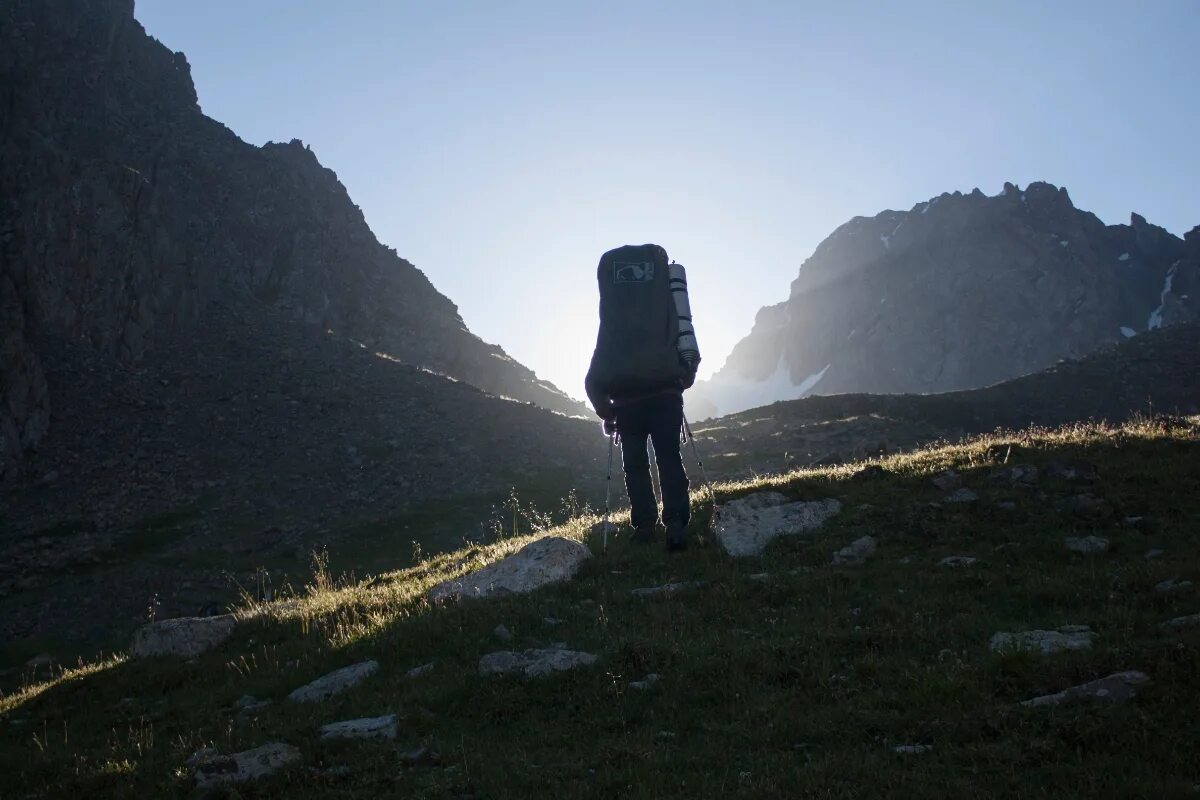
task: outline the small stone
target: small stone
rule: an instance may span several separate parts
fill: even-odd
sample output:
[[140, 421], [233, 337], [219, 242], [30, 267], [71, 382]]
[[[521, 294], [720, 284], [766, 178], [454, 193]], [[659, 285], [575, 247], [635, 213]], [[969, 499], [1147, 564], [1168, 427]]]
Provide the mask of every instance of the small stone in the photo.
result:
[[322, 726], [319, 731], [321, 741], [361, 739], [395, 739], [397, 735], [397, 716], [393, 714], [371, 718], [362, 718], [333, 723]]
[[1183, 591], [1190, 589], [1193, 585], [1191, 581], [1181, 581], [1174, 578], [1162, 581], [1154, 587], [1156, 592], [1161, 593], [1171, 593]]
[[232, 633], [236, 624], [233, 615], [226, 614], [217, 616], [177, 618], [159, 621], [142, 626], [135, 634], [130, 653], [135, 659], [163, 655], [172, 655], [188, 658], [196, 656], [224, 642]]
[[832, 565], [840, 565], [855, 566], [860, 565], [875, 554], [877, 548], [875, 539], [869, 535], [861, 537], [850, 544], [834, 553], [832, 560]]
[[937, 566], [950, 567], [956, 567], [969, 566], [977, 562], [976, 557], [964, 556], [950, 556], [940, 560]]
[[1146, 551], [1143, 557], [1146, 561], [1154, 560], [1164, 555], [1165, 551], [1161, 549], [1151, 549]]
[[931, 479], [931, 483], [941, 491], [948, 492], [960, 487], [962, 483], [962, 479], [960, 475], [953, 470], [946, 470]]
[[692, 586], [694, 584], [684, 583], [670, 583], [659, 586], [640, 588], [631, 590], [631, 595], [635, 597], [644, 598], [664, 596], [671, 596]]
[[1112, 702], [1123, 702], [1136, 696], [1139, 690], [1150, 683], [1149, 677], [1140, 671], [1127, 671], [1117, 673], [1052, 694], [1040, 696], [1022, 702], [1021, 706], [1036, 707], [1061, 704], [1088, 699], [1097, 699]]
[[259, 699], [249, 695], [243, 695], [236, 703], [237, 710], [246, 714], [254, 714], [271, 705], [272, 700], [266, 699]]
[[862, 480], [868, 480], [879, 479], [887, 476], [890, 472], [879, 464], [870, 464], [855, 472], [852, 476], [853, 479]]
[[1059, 504], [1062, 508], [1079, 516], [1093, 519], [1107, 516], [1111, 510], [1108, 504], [1105, 500], [1090, 493], [1076, 494]]
[[1034, 630], [1011, 633], [1007, 632], [996, 633], [989, 642], [989, 649], [993, 652], [1007, 652], [1023, 650], [1038, 652], [1045, 655], [1061, 652], [1087, 649], [1091, 647], [1093, 634], [1088, 626], [1064, 626], [1057, 631], [1043, 630]]
[[1046, 463], [1045, 470], [1048, 476], [1070, 481], [1091, 481], [1097, 477], [1097, 469], [1095, 465], [1089, 462], [1081, 460], [1071, 460], [1063, 461], [1057, 460]]
[[195, 767], [208, 762], [220, 756], [219, 750], [215, 747], [207, 746], [194, 751], [184, 763], [188, 767]]
[[629, 688], [640, 690], [647, 690], [660, 680], [660, 676], [656, 673], [650, 673], [641, 680], [639, 681], [634, 681], [629, 683]]
[[989, 480], [996, 483], [1006, 483], [1010, 485], [1028, 485], [1036, 483], [1039, 473], [1036, 466], [1025, 464], [1020, 464], [994, 470], [989, 476]]
[[999, 501], [995, 504], [998, 509], [1008, 511], [1012, 511], [1017, 508], [1017, 504], [1015, 501], [1007, 500]]
[[596, 662], [597, 656], [592, 654], [555, 648], [525, 650], [521, 652], [504, 651], [488, 654], [481, 658], [479, 664], [479, 673], [485, 676], [518, 674], [528, 678], [536, 678], [545, 677], [553, 673], [590, 665]]
[[923, 754], [932, 750], [932, 746], [916, 744], [918, 745], [898, 745], [893, 747], [893, 752], [906, 755], [916, 755]]
[[205, 788], [245, 782], [270, 775], [300, 761], [301, 755], [299, 749], [293, 746], [277, 742], [267, 744], [257, 748], [228, 756], [218, 756], [198, 764], [195, 768], [195, 779], [198, 788]]
[[1084, 554], [1097, 554], [1107, 552], [1109, 545], [1109, 541], [1104, 538], [1093, 536], [1085, 537], [1068, 537], [1064, 539], [1064, 545], [1068, 551]]
[[676, 738], [676, 733], [672, 731], [664, 730], [657, 731], [656, 738], [667, 740], [672, 740]]
[[377, 661], [371, 660], [337, 670], [295, 690], [288, 696], [288, 700], [295, 702], [320, 702], [356, 686], [377, 672], [379, 665]]
[[962, 504], [972, 503], [978, 500], [978, 496], [975, 492], [968, 488], [963, 487], [957, 490], [943, 498], [943, 503]]
[[1200, 614], [1194, 614], [1190, 615], [1177, 617], [1162, 623], [1162, 627], [1174, 630], [1181, 630], [1200, 626]]
[[430, 673], [434, 668], [436, 662], [430, 662], [410, 669], [406, 673], [406, 677], [412, 679], [422, 677]]
[[505, 625], [499, 624], [493, 631], [493, 635], [497, 638], [503, 641], [511, 641], [514, 637], [510, 630]]
[[770, 577], [770, 573], [764, 572], [749, 575], [748, 578], [749, 580], [759, 582], [764, 582], [768, 581]]
[[542, 621], [545, 626], [550, 627], [556, 627], [562, 624], [562, 620], [554, 617], [544, 617]]

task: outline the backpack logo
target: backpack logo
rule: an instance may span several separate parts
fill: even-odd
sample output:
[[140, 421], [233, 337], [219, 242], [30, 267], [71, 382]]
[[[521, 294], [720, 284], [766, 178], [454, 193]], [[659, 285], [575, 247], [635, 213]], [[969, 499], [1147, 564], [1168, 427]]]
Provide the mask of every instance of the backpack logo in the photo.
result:
[[654, 280], [654, 262], [614, 262], [614, 283], [648, 282]]

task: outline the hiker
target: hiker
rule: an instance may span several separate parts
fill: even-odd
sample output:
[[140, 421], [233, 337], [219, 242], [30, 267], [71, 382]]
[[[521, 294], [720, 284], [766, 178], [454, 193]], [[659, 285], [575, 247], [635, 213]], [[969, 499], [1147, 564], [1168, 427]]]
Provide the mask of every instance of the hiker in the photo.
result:
[[689, 484], [679, 451], [683, 423], [683, 391], [693, 386], [700, 358], [690, 311], [684, 267], [669, 261], [665, 249], [655, 244], [619, 247], [602, 255], [597, 270], [600, 298], [600, 326], [595, 349], [585, 382], [586, 395], [603, 422], [604, 434], [619, 437], [635, 542], [654, 542], [659, 516], [652, 485], [646, 439], [653, 443], [661, 483], [662, 513], [668, 551], [683, 550], [687, 544], [687, 527], [690, 516]]

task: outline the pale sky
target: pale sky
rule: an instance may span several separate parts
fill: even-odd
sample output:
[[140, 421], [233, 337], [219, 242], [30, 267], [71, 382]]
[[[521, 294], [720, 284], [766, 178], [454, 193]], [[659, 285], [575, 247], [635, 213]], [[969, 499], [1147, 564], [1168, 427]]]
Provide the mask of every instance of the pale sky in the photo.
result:
[[136, 16], [153, 36], [189, 57], [202, 109], [252, 144], [301, 138], [340, 178], [379, 239], [416, 265], [457, 304], [468, 327], [578, 398], [597, 328], [595, 266], [602, 251], [626, 243], [658, 242], [687, 267], [705, 377], [720, 366], [762, 306], [784, 301], [801, 263], [833, 229], [853, 216], [906, 208], [948, 190], [999, 192], [1004, 182], [1043, 180], [1067, 186], [1075, 203], [1109, 223], [1127, 223], [1131, 210], [1179, 235], [1200, 222], [1200, 0], [1132, 2], [724, 2], [426, 2], [290, 0], [137, 0]]

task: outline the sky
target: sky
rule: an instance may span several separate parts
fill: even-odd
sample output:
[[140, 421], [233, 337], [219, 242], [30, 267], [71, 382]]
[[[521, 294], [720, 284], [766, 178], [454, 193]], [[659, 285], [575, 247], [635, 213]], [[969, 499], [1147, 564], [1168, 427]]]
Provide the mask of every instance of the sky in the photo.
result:
[[341, 180], [378, 238], [421, 269], [458, 307], [469, 328], [580, 399], [597, 326], [596, 262], [603, 251], [625, 243], [657, 242], [688, 270], [693, 313], [703, 356], [702, 379], [720, 367], [762, 306], [783, 302], [802, 263], [825, 237], [850, 218], [910, 207], [948, 190], [999, 192], [1004, 184], [1044, 180], [1068, 188], [1074, 203], [1110, 224], [1128, 223], [1131, 210], [1179, 235], [1200, 223], [1200, 0], [1008, 2], [663, 2], [312, 0], [137, 0], [135, 15], [151, 35], [189, 58], [202, 110], [254, 145], [301, 138]]

